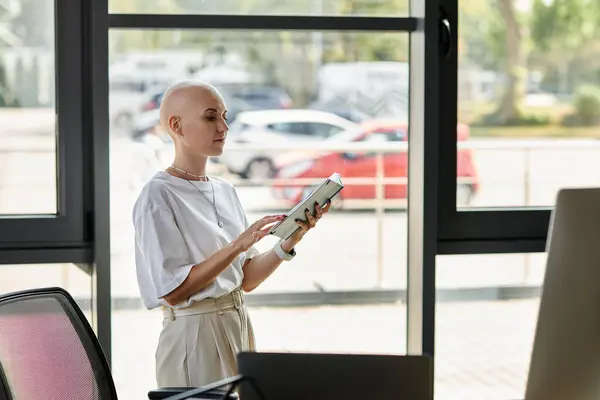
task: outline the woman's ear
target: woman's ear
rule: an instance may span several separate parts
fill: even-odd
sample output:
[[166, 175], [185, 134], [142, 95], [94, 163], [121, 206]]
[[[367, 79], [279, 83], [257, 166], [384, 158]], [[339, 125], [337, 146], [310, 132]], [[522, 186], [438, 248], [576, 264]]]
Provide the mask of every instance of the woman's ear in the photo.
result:
[[172, 132], [179, 136], [183, 136], [182, 130], [181, 121], [180, 117], [173, 116], [169, 118], [169, 126]]

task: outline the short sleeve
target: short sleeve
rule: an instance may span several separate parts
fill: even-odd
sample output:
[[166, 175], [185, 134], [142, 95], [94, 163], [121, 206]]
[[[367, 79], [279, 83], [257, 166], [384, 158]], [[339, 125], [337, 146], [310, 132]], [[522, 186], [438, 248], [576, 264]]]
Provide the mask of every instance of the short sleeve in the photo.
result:
[[186, 243], [171, 212], [163, 208], [147, 209], [135, 222], [135, 238], [154, 288], [158, 299], [162, 298], [180, 286], [190, 273], [192, 267], [198, 262], [191, 259]]

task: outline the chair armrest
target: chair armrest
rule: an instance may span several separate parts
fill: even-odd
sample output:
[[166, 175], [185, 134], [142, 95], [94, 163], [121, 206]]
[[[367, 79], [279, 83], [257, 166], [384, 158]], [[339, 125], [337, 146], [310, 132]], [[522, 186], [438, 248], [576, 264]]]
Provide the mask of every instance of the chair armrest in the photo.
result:
[[[196, 388], [193, 387], [163, 387], [148, 392], [148, 400], [162, 400], [167, 398]], [[213, 389], [205, 393], [202, 393], [198, 399], [214, 399], [219, 400], [223, 399], [227, 392], [227, 390], [218, 388], [219, 389]], [[237, 400], [238, 398], [237, 394], [233, 392], [233, 394], [229, 396], [227, 400]]]

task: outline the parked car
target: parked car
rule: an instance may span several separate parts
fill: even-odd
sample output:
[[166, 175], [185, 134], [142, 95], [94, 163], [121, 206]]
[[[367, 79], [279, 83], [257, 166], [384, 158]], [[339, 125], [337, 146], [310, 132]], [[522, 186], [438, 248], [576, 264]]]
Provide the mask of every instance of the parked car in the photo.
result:
[[329, 104], [321, 102], [312, 102], [308, 107], [309, 109], [325, 111], [330, 112], [344, 118], [357, 123], [361, 123], [372, 119], [370, 116], [356, 108], [347, 105]]
[[166, 92], [166, 87], [165, 87], [158, 89], [158, 88], [151, 92], [147, 93], [146, 99], [141, 106], [140, 112], [145, 112], [159, 109], [165, 90]]
[[111, 122], [115, 127], [130, 128], [138, 116], [144, 109], [144, 105], [147, 101], [158, 89], [153, 86], [149, 88], [145, 85], [118, 81], [110, 83], [109, 100], [109, 113]]
[[[293, 109], [291, 110], [269, 110], [242, 112], [237, 117], [236, 121], [231, 124], [228, 136], [228, 142], [238, 146], [238, 150], [227, 150], [217, 161], [224, 164], [230, 172], [245, 178], [254, 179], [268, 178], [273, 176], [274, 170], [274, 164], [273, 159], [282, 151], [256, 148], [263, 144], [284, 143], [317, 143], [336, 134], [357, 127], [354, 123], [331, 113], [313, 110]], [[243, 149], [244, 144], [255, 147], [251, 149]]]
[[288, 93], [283, 89], [275, 86], [255, 85], [230, 85], [224, 84], [219, 86], [219, 90], [228, 94], [232, 97], [234, 97], [244, 101], [249, 104], [255, 109], [259, 110], [280, 109], [290, 109], [292, 106], [292, 100]]
[[[372, 178], [374, 183], [364, 184], [346, 183], [343, 191], [337, 196], [333, 205], [340, 208], [348, 201], [368, 201], [372, 203], [376, 198], [376, 188], [375, 181], [377, 169], [376, 152], [344, 152], [331, 151], [318, 154], [305, 152], [292, 155], [283, 155], [276, 160], [276, 178], [288, 179], [311, 178], [319, 180], [328, 177], [333, 171], [341, 174], [342, 180], [350, 178]], [[349, 142], [378, 142], [382, 143], [399, 142], [406, 142], [408, 137], [407, 125], [400, 121], [369, 121], [353, 131], [342, 132], [337, 140]], [[457, 191], [457, 202], [462, 205], [468, 205], [478, 190], [478, 177], [471, 150], [465, 149], [458, 152], [457, 165], [458, 177], [466, 178], [466, 182], [460, 184]], [[408, 178], [408, 153], [404, 151], [395, 153], [383, 153], [383, 170], [385, 178]], [[292, 206], [312, 191], [313, 187], [282, 183], [271, 186], [274, 197], [282, 200]], [[389, 183], [384, 185], [384, 198], [386, 203], [402, 206], [407, 197], [407, 183]], [[467, 140], [469, 136], [469, 127], [463, 124], [457, 124], [459, 140]]]

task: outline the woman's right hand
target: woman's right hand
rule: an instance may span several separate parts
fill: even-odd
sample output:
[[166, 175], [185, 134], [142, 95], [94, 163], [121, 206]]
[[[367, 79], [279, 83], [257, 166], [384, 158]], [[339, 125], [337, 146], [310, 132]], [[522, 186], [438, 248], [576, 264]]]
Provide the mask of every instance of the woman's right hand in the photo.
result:
[[247, 251], [256, 243], [269, 234], [269, 231], [274, 224], [284, 219], [286, 215], [269, 215], [271, 216], [266, 216], [253, 223], [247, 230], [242, 233], [233, 241], [233, 245], [238, 248], [243, 252]]

